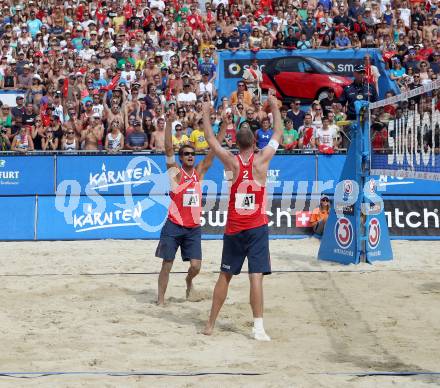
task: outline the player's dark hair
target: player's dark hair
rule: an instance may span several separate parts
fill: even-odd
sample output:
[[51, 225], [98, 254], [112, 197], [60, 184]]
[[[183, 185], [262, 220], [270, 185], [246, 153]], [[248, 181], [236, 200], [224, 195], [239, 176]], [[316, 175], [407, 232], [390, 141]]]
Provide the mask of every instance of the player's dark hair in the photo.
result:
[[237, 146], [241, 149], [248, 149], [252, 147], [254, 145], [255, 139], [253, 132], [250, 129], [246, 128], [241, 128], [237, 131], [236, 140]]
[[183, 144], [182, 147], [181, 145], [178, 151], [178, 155], [181, 156], [183, 156], [184, 149], [187, 148], [188, 148], [195, 152], [196, 151], [194, 147], [191, 145], [187, 144]]

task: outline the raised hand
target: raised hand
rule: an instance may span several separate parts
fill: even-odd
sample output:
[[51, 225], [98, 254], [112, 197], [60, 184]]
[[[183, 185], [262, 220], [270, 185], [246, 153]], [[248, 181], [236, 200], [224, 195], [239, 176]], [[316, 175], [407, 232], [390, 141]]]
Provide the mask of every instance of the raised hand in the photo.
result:
[[208, 101], [204, 101], [202, 104], [202, 108], [204, 112], [208, 112], [208, 114], [210, 114], [212, 106], [212, 104]]
[[278, 101], [276, 97], [274, 96], [276, 95], [269, 95], [267, 100], [269, 105], [271, 108], [278, 107]]
[[175, 106], [173, 105], [167, 110], [166, 115], [167, 121], [172, 122], [176, 120], [177, 118], [176, 112], [175, 110]]

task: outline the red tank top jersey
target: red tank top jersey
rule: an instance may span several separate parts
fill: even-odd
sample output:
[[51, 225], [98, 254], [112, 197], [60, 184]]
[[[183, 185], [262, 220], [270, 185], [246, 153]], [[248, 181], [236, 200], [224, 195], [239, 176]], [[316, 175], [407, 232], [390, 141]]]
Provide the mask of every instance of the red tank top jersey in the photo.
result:
[[266, 213], [266, 192], [265, 187], [260, 185], [254, 180], [252, 170], [254, 155], [252, 155], [247, 163], [243, 162], [242, 157], [239, 155], [237, 156], [240, 168], [238, 177], [231, 187], [226, 227], [225, 234], [234, 234], [244, 230], [252, 229], [264, 225], [268, 223], [268, 219]]
[[175, 189], [170, 191], [171, 204], [170, 205], [168, 215], [168, 219], [174, 223], [182, 226], [191, 228], [199, 226], [202, 208], [201, 203], [202, 199], [200, 182], [199, 177], [195, 169], [194, 168], [193, 173], [190, 177], [182, 168], [179, 173], [181, 175], [179, 184]]

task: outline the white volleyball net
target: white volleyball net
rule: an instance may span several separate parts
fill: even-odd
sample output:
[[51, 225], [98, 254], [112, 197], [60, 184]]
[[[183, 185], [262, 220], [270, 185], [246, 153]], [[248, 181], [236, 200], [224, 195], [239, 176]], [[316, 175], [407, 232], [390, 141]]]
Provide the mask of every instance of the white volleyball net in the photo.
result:
[[436, 80], [404, 93], [369, 105], [369, 117], [372, 143], [371, 162], [371, 175], [384, 175], [434, 180], [440, 180], [440, 80]]

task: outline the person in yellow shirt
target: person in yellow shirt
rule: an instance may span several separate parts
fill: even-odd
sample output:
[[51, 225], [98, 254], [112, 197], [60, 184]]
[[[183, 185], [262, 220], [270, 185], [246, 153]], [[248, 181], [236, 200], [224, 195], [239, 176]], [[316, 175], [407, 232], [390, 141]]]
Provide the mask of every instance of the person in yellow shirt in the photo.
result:
[[121, 25], [122, 27], [124, 25], [126, 20], [122, 10], [122, 7], [119, 7], [118, 10], [118, 14], [117, 16], [113, 18], [112, 23], [113, 21], [113, 26], [116, 33], [119, 33], [121, 29]]
[[178, 151], [182, 145], [187, 144], [188, 144], [189, 140], [189, 139], [187, 135], [183, 133], [183, 128], [181, 124], [176, 124], [175, 129], [175, 133], [172, 137], [173, 146], [176, 151]]
[[195, 126], [190, 136], [189, 140], [191, 145], [195, 148], [197, 152], [204, 151], [209, 149], [209, 146], [205, 138], [204, 131], [200, 129], [201, 126], [203, 122], [202, 120], [199, 120]]
[[311, 215], [310, 222], [314, 232], [317, 235], [322, 236], [324, 229], [326, 223], [329, 215], [330, 205], [329, 197], [325, 196], [321, 196], [319, 207], [314, 209]]

